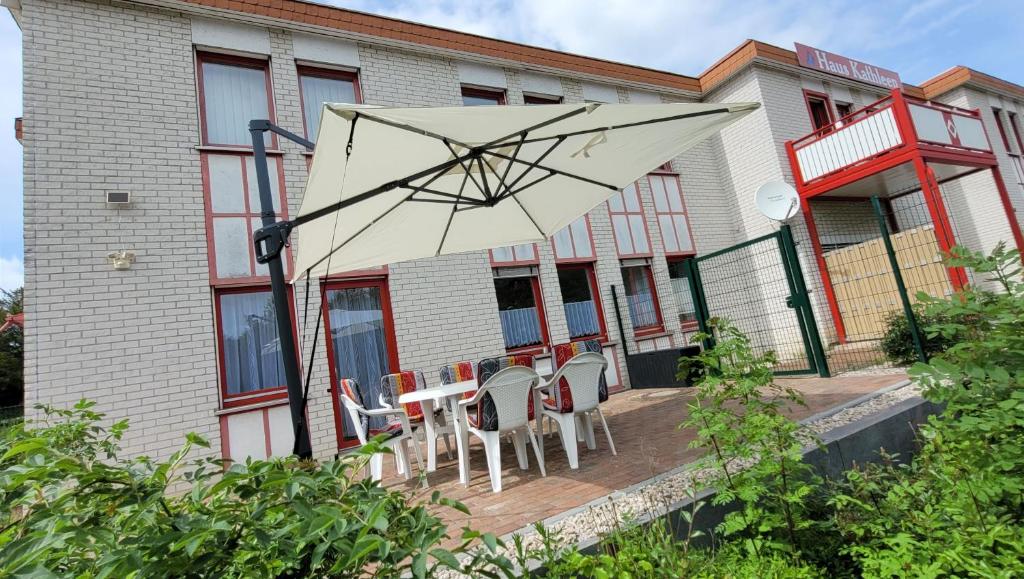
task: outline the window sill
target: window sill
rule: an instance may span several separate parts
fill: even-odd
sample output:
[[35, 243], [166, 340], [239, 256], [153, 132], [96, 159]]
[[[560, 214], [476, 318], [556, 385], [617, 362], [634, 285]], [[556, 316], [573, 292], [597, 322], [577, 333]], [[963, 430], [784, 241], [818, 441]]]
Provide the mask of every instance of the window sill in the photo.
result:
[[660, 328], [636, 333], [634, 337], [636, 341], [654, 339], [671, 336], [672, 332]]
[[288, 400], [286, 396], [285, 397], [251, 403], [251, 404], [240, 403], [234, 406], [224, 407], [215, 411], [213, 415], [218, 416], [240, 413], [271, 407], [284, 405], [288, 404]]
[[[252, 154], [253, 152], [251, 147], [241, 147], [206, 145], [200, 145], [195, 147], [195, 150], [205, 153], [225, 153], [248, 154]], [[267, 155], [284, 155], [285, 151], [278, 149], [268, 149], [265, 151]]]

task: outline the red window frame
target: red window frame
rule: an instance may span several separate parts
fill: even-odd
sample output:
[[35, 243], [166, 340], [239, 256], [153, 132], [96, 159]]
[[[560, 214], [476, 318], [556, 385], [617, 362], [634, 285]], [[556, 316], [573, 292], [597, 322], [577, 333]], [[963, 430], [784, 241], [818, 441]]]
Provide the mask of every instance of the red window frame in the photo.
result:
[[599, 286], [597, 282], [595, 263], [594, 261], [588, 261], [586, 262], [561, 262], [556, 265], [556, 274], [560, 270], [582, 269], [587, 273], [591, 294], [597, 314], [599, 325], [599, 333], [594, 335], [588, 335], [573, 337], [569, 338], [573, 341], [592, 339], [598, 339], [603, 342], [607, 340], [607, 330], [601, 298]]
[[[224, 339], [222, 317], [221, 299], [224, 295], [263, 292], [271, 292], [270, 284], [258, 285], [219, 287], [213, 287], [214, 309], [214, 320], [216, 331], [216, 349], [218, 364], [218, 379], [221, 398], [222, 408], [234, 408], [287, 398], [287, 384], [239, 394], [229, 394], [227, 387], [226, 364], [224, 348]], [[296, 351], [300, 351], [298, 341], [298, 333], [294, 314], [294, 295], [289, 285], [288, 305], [293, 327], [293, 338], [295, 343]]]
[[855, 111], [854, 107], [852, 103], [840, 102], [834, 103], [837, 119], [837, 120], [841, 120], [846, 117], [850, 115]]
[[[820, 131], [835, 122], [835, 115], [830, 96], [824, 93], [803, 89], [803, 93], [805, 102], [813, 130], [815, 132]], [[822, 102], [827, 116], [827, 122], [821, 126], [817, 126], [817, 123], [812, 106], [812, 100], [817, 100]]]
[[358, 72], [324, 68], [301, 64], [296, 64], [297, 81], [299, 92], [299, 99], [304, 131], [303, 134], [308, 140], [309, 136], [309, 128], [306, 123], [306, 117], [305, 102], [302, 85], [302, 77], [306, 76], [337, 80], [343, 80], [352, 82], [353, 86], [355, 104], [362, 104], [362, 98]]
[[[461, 85], [461, 97], [472, 97], [488, 99], [494, 99], [496, 105], [503, 105], [507, 104], [505, 90], [497, 88], [484, 88]], [[481, 106], [479, 105], [467, 105], [463, 102], [463, 106]]]
[[[609, 218], [612, 224], [612, 235], [615, 242], [617, 252], [620, 258], [648, 257], [653, 256], [653, 251], [649, 229], [643, 209], [643, 204], [638, 183], [631, 184], [636, 190], [638, 210], [634, 211], [630, 211], [625, 202], [625, 197], [623, 191], [616, 192], [613, 196], [617, 195], [621, 198], [623, 211], [618, 211], [614, 210], [610, 199], [605, 203], [609, 214]], [[623, 253], [619, 245], [616, 231], [614, 225], [614, 216], [621, 215], [626, 216], [627, 227], [630, 233], [630, 245], [634, 248], [634, 253]], [[636, 252], [635, 242], [634, 244], [633, 226], [629, 217], [631, 216], [640, 216], [644, 229], [644, 234], [647, 244], [647, 250], [643, 252]]]
[[[214, 217], [231, 217], [246, 218], [246, 224], [249, 240], [253, 233], [253, 219], [261, 217], [261, 211], [250, 206], [249, 186], [250, 178], [245, 160], [252, 155], [242, 151], [237, 152], [204, 152], [200, 155], [204, 204], [204, 213], [207, 242], [207, 253], [210, 266], [210, 283], [214, 286], [262, 283], [269, 280], [269, 276], [255, 276], [256, 266], [255, 249], [252, 243], [247, 244], [251, 276], [227, 277], [222, 278], [217, 274], [214, 229]], [[244, 213], [214, 213], [213, 208], [209, 161], [210, 156], [238, 157], [241, 168]], [[288, 220], [287, 192], [286, 194], [283, 161], [279, 155], [267, 155], [268, 163], [277, 162], [278, 190], [280, 196], [278, 216], [281, 220]], [[286, 275], [291, 277], [293, 264], [290, 251], [284, 251]]]
[[330, 318], [327, 299], [328, 291], [366, 287], [377, 287], [380, 294], [386, 344], [388, 351], [388, 360], [393, 372], [397, 372], [401, 368], [398, 349], [387, 277], [343, 280], [333, 279], [321, 279], [321, 306], [323, 314], [326, 348], [330, 381], [331, 401], [334, 417], [336, 439], [338, 450], [358, 446], [358, 438], [345, 439], [343, 429], [343, 416], [346, 411], [334, 389], [341, 377], [335, 363], [334, 346], [331, 337]]
[[[271, 123], [276, 123], [275, 102], [273, 96], [272, 80], [269, 60], [208, 52], [196, 51], [195, 56], [199, 109], [201, 140], [201, 146], [237, 148], [245, 150], [251, 148], [251, 144], [242, 145], [236, 144], [210, 143], [208, 137], [203, 68], [203, 63], [214, 63], [263, 70], [265, 77], [265, 87], [267, 94], [268, 117]], [[273, 149], [277, 148], [277, 138], [276, 134], [271, 134], [269, 148]]]
[[585, 242], [590, 244], [590, 256], [579, 257], [577, 249], [581, 241], [576, 238], [571, 228], [571, 224], [565, 227], [569, 233], [571, 243], [573, 247], [573, 257], [559, 257], [557, 251], [554, 236], [549, 240], [556, 265], [557, 264], [588, 263], [596, 261], [596, 249], [593, 237], [593, 233], [589, 215], [585, 214], [583, 217], [587, 234], [587, 238]]
[[[647, 175], [648, 183], [653, 195], [654, 189], [652, 178], [667, 179], [674, 179], [679, 196], [680, 203], [683, 209], [681, 212], [677, 211], [671, 211], [671, 204], [668, 211], [659, 211], [655, 202], [655, 216], [662, 239], [663, 246], [666, 256], [692, 256], [696, 254], [696, 247], [692, 232], [692, 225], [687, 208], [679, 174], [671, 171], [656, 171]], [[687, 233], [689, 236], [689, 244], [692, 249], [688, 251], [679, 250], [677, 251], [668, 251], [665, 241], [665, 233], [661, 226], [659, 217], [663, 215], [673, 216], [682, 215], [687, 226]], [[666, 196], [670, 194], [666, 187]]]
[[[540, 274], [539, 270], [528, 276], [518, 276], [521, 277], [528, 277], [530, 280], [535, 304], [537, 308], [538, 322], [539, 322], [541, 343], [519, 347], [511, 348], [506, 347], [506, 353], [513, 354], [542, 354], [548, 351], [550, 342], [543, 296], [543, 291], [540, 279]], [[493, 279], [510, 279], [504, 278], [494, 277]]]
[[[643, 265], [638, 264], [634, 265], [630, 265], [620, 264], [620, 270], [631, 268], [642, 268], [647, 278], [651, 293], [654, 310], [657, 320], [656, 324], [647, 326], [633, 327], [634, 335], [637, 339], [643, 337], [664, 332], [664, 322], [661, 310], [659, 298], [651, 264], [648, 263]], [[626, 285], [624, 279], [623, 288], [624, 293], [627, 292]], [[631, 323], [634, 321], [630, 318]]]
[[559, 96], [550, 96], [530, 94], [524, 94], [523, 97], [525, 105], [536, 105], [559, 104], [563, 103], [563, 98]]
[[1009, 139], [1003, 123], [1001, 114], [1002, 110], [997, 107], [992, 107], [992, 111], [997, 128], [1006, 152], [1012, 154], [1012, 151]]

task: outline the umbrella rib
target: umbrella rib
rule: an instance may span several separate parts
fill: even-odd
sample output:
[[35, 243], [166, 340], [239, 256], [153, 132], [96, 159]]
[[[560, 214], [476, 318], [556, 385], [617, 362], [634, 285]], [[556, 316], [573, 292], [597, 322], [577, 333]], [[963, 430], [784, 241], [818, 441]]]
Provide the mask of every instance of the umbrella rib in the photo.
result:
[[532, 168], [539, 168], [557, 174], [574, 179], [603, 187], [613, 190], [618, 191], [619, 187], [581, 176], [549, 167], [535, 162], [531, 163], [510, 157], [506, 155], [494, 152], [488, 152], [488, 154], [517, 163], [528, 165]]
[[490, 148], [496, 146], [502, 146], [506, 140], [517, 135], [522, 135], [525, 139], [525, 134], [572, 117], [587, 111], [593, 105], [585, 104], [576, 109], [526, 128], [509, 134], [503, 137], [491, 141], [481, 146], [481, 148]]
[[[420, 192], [447, 198], [454, 199], [469, 204], [484, 204], [484, 202], [475, 199], [465, 198], [460, 194], [458, 195], [421, 186], [408, 185], [401, 188], [405, 189], [414, 190], [414, 192]], [[414, 199], [412, 201], [436, 201], [440, 202], [443, 200]], [[450, 203], [452, 201], [444, 201]]]
[[544, 175], [517, 189], [513, 191], [508, 192], [499, 197], [499, 201], [515, 195], [525, 190], [538, 184], [543, 181], [548, 179], [554, 176], [554, 173], [549, 172]]
[[[472, 160], [477, 153], [472, 151], [464, 157], [460, 157], [451, 146], [451, 142], [447, 139], [442, 139], [442, 141], [448, 149], [452, 155], [458, 159], [458, 163], [470, 178], [477, 189], [485, 198], [490, 198], [477, 181], [471, 170]], [[469, 159], [469, 166], [464, 161], [464, 159]], [[483, 178], [483, 172], [481, 172], [481, 178]]]
[[513, 201], [514, 199], [524, 213], [529, 219], [542, 238], [548, 237], [543, 230], [542, 230], [533, 217], [517, 197], [513, 196]]
[[481, 175], [481, 180], [484, 186], [484, 194], [487, 200], [492, 200], [495, 196], [491, 193], [486, 173], [484, 167], [483, 162], [480, 156], [477, 156], [476, 159], [477, 165], [479, 168]]
[[[653, 124], [709, 115], [726, 113], [731, 112], [726, 108], [722, 108], [670, 116], [624, 124], [599, 127], [544, 137], [539, 137], [524, 141], [524, 144], [530, 144], [558, 138], [565, 138], [595, 133], [603, 131], [609, 131]], [[488, 149], [497, 148], [501, 146], [507, 146], [507, 143], [490, 144], [490, 143], [477, 148]]]
[[[507, 185], [506, 192], [511, 191], [519, 182], [525, 178], [527, 174], [531, 171], [562, 143], [565, 139], [559, 139], [554, 143], [542, 154], [532, 162], [529, 165], [523, 172], [523, 173], [516, 177], [511, 184]], [[521, 162], [515, 154], [513, 156], [517, 162]], [[506, 169], [510, 169], [513, 163], [511, 161]], [[494, 154], [489, 152], [485, 154]], [[499, 198], [503, 198], [501, 195]]]
[[365, 113], [362, 109], [357, 113], [363, 117], [378, 123], [395, 128], [418, 134], [435, 139], [443, 141], [449, 141], [468, 149], [473, 149], [470, 145], [461, 142], [452, 138], [419, 128], [374, 116], [374, 115]]
[[[453, 206], [452, 210], [449, 215], [446, 225], [437, 249], [434, 255], [439, 257], [455, 214], [458, 210], [458, 199]], [[466, 173], [460, 187], [458, 197], [461, 197], [465, 188], [468, 178], [469, 173]]]
[[[497, 195], [498, 199], [502, 198], [503, 194], [511, 190], [510, 186], [506, 184], [506, 180], [513, 164], [511, 162], [507, 164], [503, 173], [499, 178], [499, 186], [504, 188], [504, 192]], [[522, 146], [524, 140], [526, 139], [528, 132], [524, 131], [521, 135], [520, 139], [512, 153], [512, 158], [517, 158]], [[524, 174], [529, 171], [528, 169]]]

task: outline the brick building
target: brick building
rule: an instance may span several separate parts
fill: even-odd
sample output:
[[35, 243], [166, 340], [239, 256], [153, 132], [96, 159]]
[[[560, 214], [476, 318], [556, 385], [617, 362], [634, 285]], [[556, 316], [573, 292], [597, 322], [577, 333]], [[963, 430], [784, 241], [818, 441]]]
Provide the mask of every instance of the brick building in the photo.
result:
[[[312, 282], [307, 310], [305, 284], [296, 285], [292, 307], [305, 363], [312, 349], [315, 307], [324, 307], [326, 327], [313, 363], [308, 413], [315, 455], [328, 457], [349, 444], [329, 383], [345, 375], [371, 383], [385, 370], [422, 369], [432, 381], [440, 364], [519, 351], [536, 353], [538, 369], [550, 368], [550, 345], [590, 337], [603, 340], [613, 387], [628, 388], [622, 344], [634, 352], [679, 347], [693, 328], [693, 307], [678, 260], [724, 248], [778, 228], [750, 203], [755, 188], [768, 180], [796, 181], [802, 190], [816, 186], [797, 177], [785, 144], [813, 133], [822, 138], [891, 93], [886, 86], [801, 65], [796, 52], [750, 40], [694, 78], [292, 0], [2, 0], [24, 31], [24, 144], [26, 283], [26, 403], [68, 404], [87, 396], [113, 418], [131, 418], [128, 452], [164, 456], [179, 446], [186, 431], [195, 431], [214, 442], [213, 451], [234, 459], [284, 453], [291, 449], [290, 424], [273, 329], [268, 279], [255, 262], [249, 240], [258, 217], [245, 122], [262, 116], [311, 139], [322, 101], [353, 101], [386, 106], [531, 105], [549, 102], [760, 102], [764, 106], [683, 156], [672, 160], [546, 243], [419, 260]], [[906, 97], [979, 111], [997, 170], [961, 171], [940, 184], [959, 235], [987, 246], [1013, 238], [1024, 207], [1023, 87], [958, 66], [920, 86], [902, 85]], [[842, 340], [816, 245], [802, 215], [793, 222], [821, 331], [828, 341]], [[288, 141], [271, 140], [271, 172], [282, 212], [296, 211], [307, 173], [308, 153]], [[114, 271], [107, 256], [122, 249], [135, 253], [131, 268]], [[814, 209], [817, 218], [863, 210], [836, 203]], [[106, 203], [109, 192], [130, 192], [127, 206]], [[613, 285], [622, 305], [622, 332], [614, 321]], [[938, 114], [970, 115], [940, 107]], [[874, 227], [868, 212], [860, 225]]]

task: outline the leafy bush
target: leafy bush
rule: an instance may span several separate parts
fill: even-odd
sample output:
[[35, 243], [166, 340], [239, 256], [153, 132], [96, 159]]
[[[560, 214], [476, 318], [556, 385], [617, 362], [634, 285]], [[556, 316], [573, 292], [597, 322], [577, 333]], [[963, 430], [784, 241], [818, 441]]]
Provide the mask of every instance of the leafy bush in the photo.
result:
[[[920, 361], [914, 343], [913, 338], [907, 318], [901, 310], [892, 314], [886, 321], [886, 328], [880, 344], [882, 350], [891, 362], [901, 365], [909, 365]], [[939, 334], [929, 336], [924, 332], [925, 328], [934, 327], [949, 323], [953, 321], [944, 316], [933, 313], [929, 313], [920, 304], [914, 308], [915, 317], [918, 327], [922, 332], [922, 345], [925, 356], [929, 360], [936, 355], [947, 350], [955, 342]]]
[[[462, 564], [456, 558], [481, 536], [467, 531], [456, 550], [440, 548], [448, 538], [444, 524], [422, 504], [414, 505], [400, 492], [386, 489], [361, 475], [371, 453], [382, 450], [375, 442], [356, 455], [318, 465], [291, 458], [233, 464], [226, 471], [218, 460], [187, 460], [190, 449], [207, 443], [191, 434], [184, 447], [165, 462], [141, 458], [127, 460], [116, 457], [127, 423], [119, 422], [106, 429], [98, 425], [102, 417], [84, 400], [72, 410], [47, 409], [47, 422], [13, 430], [0, 445], [0, 576], [155, 577], [328, 577], [430, 575], [443, 568], [456, 568], [473, 574], [508, 562], [492, 555], [497, 544], [492, 535]], [[430, 501], [463, 510], [463, 505], [434, 496]], [[184, 495], [170, 492], [184, 487]]]
[[923, 387], [926, 398], [946, 405], [941, 415], [932, 417], [921, 433], [922, 448], [908, 468], [887, 464], [850, 471], [848, 489], [834, 498], [836, 518], [849, 543], [847, 548], [868, 575], [885, 577], [920, 576], [1018, 576], [1024, 573], [1024, 330], [1024, 285], [1020, 281], [1020, 255], [1001, 246], [988, 257], [956, 248], [948, 265], [969, 267], [979, 274], [989, 274], [1002, 291], [992, 292], [969, 288], [949, 301], [919, 295], [927, 315], [938, 321], [927, 327], [928, 337], [946, 339], [951, 346], [928, 364], [917, 364], [910, 369], [914, 381]]

